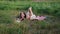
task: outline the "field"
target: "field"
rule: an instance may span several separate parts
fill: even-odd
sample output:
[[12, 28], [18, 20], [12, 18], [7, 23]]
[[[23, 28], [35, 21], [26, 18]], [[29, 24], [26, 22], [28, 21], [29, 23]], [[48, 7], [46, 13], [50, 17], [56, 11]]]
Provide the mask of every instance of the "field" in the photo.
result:
[[[14, 1], [16, 2], [12, 1], [0, 1], [0, 34], [60, 34], [60, 2], [32, 2], [34, 1], [30, 2], [32, 1], [27, 2], [29, 1]], [[16, 17], [19, 13], [19, 12], [23, 11], [27, 11], [30, 6], [33, 8], [33, 12], [37, 15], [44, 15], [49, 16], [46, 20], [42, 21], [33, 20], [35, 21], [33, 21], [25, 20], [19, 23], [16, 23], [15, 19]]]

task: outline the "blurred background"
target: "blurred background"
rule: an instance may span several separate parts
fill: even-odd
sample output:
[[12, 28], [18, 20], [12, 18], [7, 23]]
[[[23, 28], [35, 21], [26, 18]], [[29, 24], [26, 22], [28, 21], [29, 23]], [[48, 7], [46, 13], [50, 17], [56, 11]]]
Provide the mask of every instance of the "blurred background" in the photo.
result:
[[[60, 0], [0, 0], [0, 34], [60, 34]], [[18, 24], [15, 20], [16, 16], [20, 13], [19, 12], [23, 11], [27, 11], [30, 6], [31, 6], [34, 14], [39, 15], [43, 15], [48, 16], [46, 20], [42, 21], [38, 21], [34, 20], [34, 21], [25, 20], [19, 23]]]

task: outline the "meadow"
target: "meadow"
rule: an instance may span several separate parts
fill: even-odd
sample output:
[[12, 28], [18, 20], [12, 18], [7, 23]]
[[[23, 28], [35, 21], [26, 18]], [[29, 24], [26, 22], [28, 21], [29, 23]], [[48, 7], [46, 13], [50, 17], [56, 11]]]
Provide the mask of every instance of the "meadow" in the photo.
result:
[[[60, 2], [35, 2], [31, 1], [33, 2], [29, 1], [0, 1], [0, 34], [60, 34]], [[49, 16], [46, 20], [42, 21], [33, 20], [35, 21], [33, 21], [25, 20], [19, 23], [16, 23], [15, 19], [16, 17], [19, 13], [19, 12], [23, 11], [27, 11], [30, 6], [32, 7], [33, 12], [37, 15], [44, 15]]]

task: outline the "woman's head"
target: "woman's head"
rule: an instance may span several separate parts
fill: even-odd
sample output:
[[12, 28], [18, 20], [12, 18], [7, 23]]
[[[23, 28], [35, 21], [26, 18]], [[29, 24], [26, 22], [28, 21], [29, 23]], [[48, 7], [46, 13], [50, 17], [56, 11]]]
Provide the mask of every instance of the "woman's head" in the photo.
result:
[[27, 17], [26, 16], [25, 12], [21, 12], [20, 15], [20, 19], [25, 20], [23, 19]]

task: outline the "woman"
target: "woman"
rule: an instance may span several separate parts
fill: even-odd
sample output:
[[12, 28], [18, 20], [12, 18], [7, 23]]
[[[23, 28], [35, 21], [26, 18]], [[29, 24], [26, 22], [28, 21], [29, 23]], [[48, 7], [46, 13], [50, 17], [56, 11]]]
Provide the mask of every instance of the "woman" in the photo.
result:
[[28, 19], [29, 20], [35, 20], [33, 19], [40, 20], [44, 20], [46, 18], [43, 16], [36, 16], [34, 13], [33, 15], [32, 8], [31, 6], [30, 8], [29, 8], [27, 13], [23, 12], [20, 13], [20, 21], [24, 20], [24, 18]]

